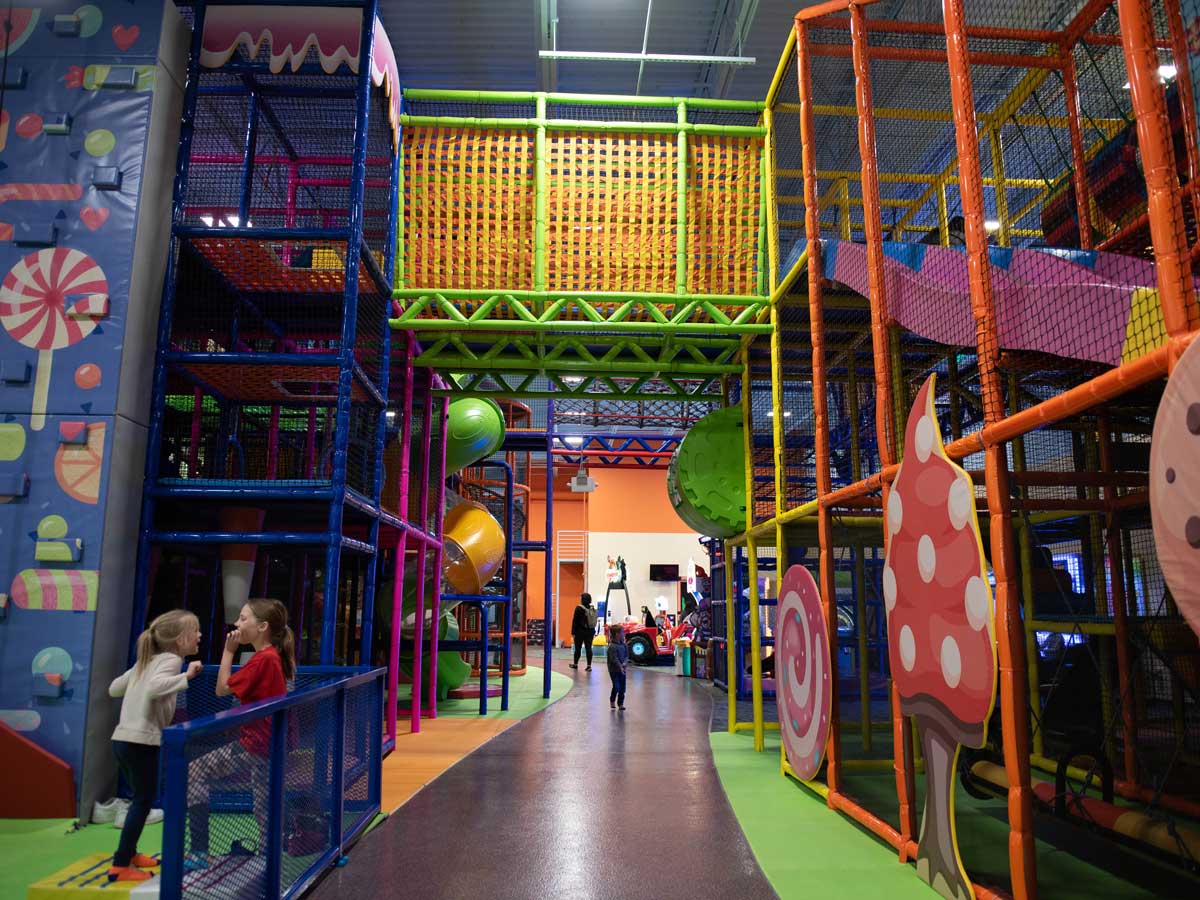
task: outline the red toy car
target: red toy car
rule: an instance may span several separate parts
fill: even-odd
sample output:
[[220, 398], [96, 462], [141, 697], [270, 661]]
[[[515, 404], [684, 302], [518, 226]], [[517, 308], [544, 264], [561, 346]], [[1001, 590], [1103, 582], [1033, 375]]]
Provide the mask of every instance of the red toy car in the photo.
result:
[[693, 635], [694, 629], [690, 622], [682, 622], [677, 625], [669, 625], [665, 628], [647, 626], [641, 623], [630, 623], [622, 625], [629, 651], [630, 661], [639, 665], [651, 665], [673, 659], [675, 640]]

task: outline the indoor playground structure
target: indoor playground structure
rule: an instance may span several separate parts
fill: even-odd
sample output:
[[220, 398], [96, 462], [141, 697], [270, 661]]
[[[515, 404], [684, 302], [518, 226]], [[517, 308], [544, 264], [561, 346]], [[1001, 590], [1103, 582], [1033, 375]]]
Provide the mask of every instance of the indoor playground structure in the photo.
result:
[[[382, 761], [456, 700], [493, 716], [541, 665], [541, 699], [551, 698], [552, 645], [563, 631], [558, 566], [588, 563], [587, 531], [556, 547], [555, 491], [595, 491], [587, 466], [659, 469], [671, 508], [706, 546], [712, 585], [712, 671], [729, 730], [763, 753], [779, 731], [778, 784], [791, 803], [856, 822], [934, 893], [960, 900], [1196, 895], [1200, 869], [1200, 327], [1200, 4], [1194, 0], [1088, 0], [1062, 5], [996, 0], [839, 0], [807, 5], [791, 21], [769, 92], [760, 100], [405, 87], [378, 1], [247, 5], [180, 3], [175, 26], [150, 4], [88, 5], [61, 17], [34, 8], [5, 11], [1, 199], [35, 211], [1, 228], [0, 531], [12, 548], [0, 565], [0, 753], [0, 815], [81, 817], [113, 782], [106, 690], [149, 620], [172, 608], [196, 613], [210, 670], [246, 601], [273, 597], [287, 605], [299, 668], [287, 695], [243, 710], [192, 691], [163, 737], [163, 897], [201, 896], [203, 877], [183, 868], [197, 786], [207, 792], [232, 896], [295, 896], [312, 887], [381, 812]], [[256, 725], [270, 733], [266, 811], [250, 778], [215, 787], [203, 760]], [[636, 662], [669, 659], [679, 623], [631, 629]], [[176, 106], [153, 84], [171, 51], [180, 68]], [[82, 888], [101, 858], [81, 862], [45, 889]]]

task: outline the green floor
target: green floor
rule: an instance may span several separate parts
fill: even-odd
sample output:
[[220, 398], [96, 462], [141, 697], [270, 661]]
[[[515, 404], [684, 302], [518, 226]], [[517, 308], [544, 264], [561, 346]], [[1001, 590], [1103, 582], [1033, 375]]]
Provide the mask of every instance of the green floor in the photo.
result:
[[[110, 825], [94, 825], [74, 831], [74, 821], [67, 819], [44, 819], [38, 820], [0, 819], [0, 858], [5, 864], [0, 867], [0, 898], [7, 900], [23, 900], [30, 884], [61, 869], [84, 856], [100, 852], [111, 853], [115, 851], [120, 832]], [[161, 850], [162, 825], [146, 826], [138, 850], [152, 854]]]
[[[754, 754], [751, 733], [710, 735], [716, 766], [735, 812], [760, 863], [782, 899], [801, 897], [812, 900], [868, 896], [894, 898], [938, 896], [917, 879], [913, 867], [898, 864], [894, 850], [844, 817], [828, 810], [822, 800], [779, 772], [779, 735], [768, 731], [766, 752]], [[1141, 900], [1200, 897], [1200, 882], [1072, 826], [1039, 816], [1036, 820], [1039, 897], [1051, 900]], [[960, 787], [956, 795], [957, 834], [961, 857], [976, 882], [1009, 891], [1007, 844], [1009, 832], [1005, 801], [972, 799]], [[898, 822], [894, 775], [890, 772], [846, 774], [844, 790], [860, 804], [895, 826]], [[923, 803], [923, 779], [917, 778], [917, 809]]]
[[[509, 710], [501, 711], [499, 696], [488, 696], [488, 718], [523, 719], [547, 707], [566, 695], [573, 683], [571, 678], [551, 670], [551, 695], [549, 699], [543, 698], [543, 668], [529, 665], [525, 674], [509, 678]], [[479, 716], [479, 698], [440, 701], [438, 705], [438, 716], [470, 718]], [[411, 699], [411, 684], [400, 684], [396, 692], [402, 707], [407, 707]], [[489, 686], [499, 684], [499, 679], [489, 678]]]

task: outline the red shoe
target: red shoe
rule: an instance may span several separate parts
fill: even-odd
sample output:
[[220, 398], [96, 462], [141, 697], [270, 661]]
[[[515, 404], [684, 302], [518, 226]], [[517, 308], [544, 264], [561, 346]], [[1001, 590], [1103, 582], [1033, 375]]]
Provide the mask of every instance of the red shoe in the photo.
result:
[[123, 867], [114, 867], [109, 868], [108, 873], [108, 882], [140, 882], [148, 880], [152, 877], [150, 873], [145, 872], [133, 866]]
[[161, 866], [161, 861], [153, 857], [144, 854], [138, 853], [131, 859], [131, 865], [143, 869], [155, 868]]

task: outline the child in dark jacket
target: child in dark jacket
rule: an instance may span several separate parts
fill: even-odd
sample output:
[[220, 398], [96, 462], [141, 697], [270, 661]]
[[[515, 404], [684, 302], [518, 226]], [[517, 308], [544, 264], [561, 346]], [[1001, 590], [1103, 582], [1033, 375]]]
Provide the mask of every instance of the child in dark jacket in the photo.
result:
[[610, 627], [609, 644], [606, 655], [608, 671], [613, 684], [610, 696], [610, 708], [625, 709], [626, 675], [629, 658], [629, 652], [621, 625], [614, 625]]

